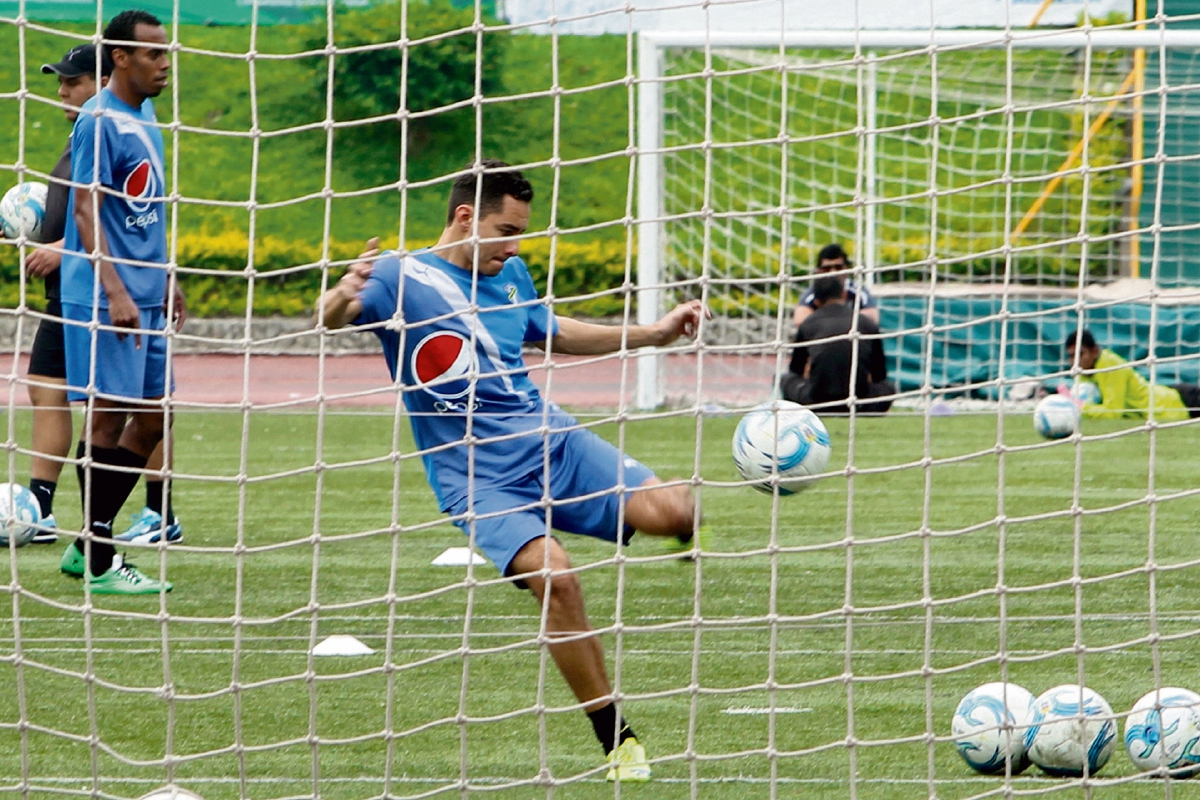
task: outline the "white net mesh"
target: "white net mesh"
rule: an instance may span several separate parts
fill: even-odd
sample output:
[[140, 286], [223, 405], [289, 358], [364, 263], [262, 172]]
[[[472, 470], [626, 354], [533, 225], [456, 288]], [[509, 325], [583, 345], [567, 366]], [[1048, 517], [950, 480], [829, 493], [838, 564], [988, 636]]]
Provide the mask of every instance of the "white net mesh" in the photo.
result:
[[[148, 573], [177, 583], [171, 596], [103, 598], [58, 573], [59, 548], [8, 548], [10, 610], [0, 621], [0, 788], [15, 796], [125, 798], [171, 782], [215, 798], [602, 797], [639, 791], [607, 782], [602, 752], [550, 652], [564, 628], [487, 563], [431, 564], [449, 548], [478, 543], [481, 522], [518, 517], [477, 490], [454, 530], [429, 489], [421, 458], [444, 449], [412, 436], [406, 395], [421, 388], [389, 378], [369, 335], [262, 319], [262, 311], [306, 306], [338, 279], [355, 251], [334, 235], [381, 197], [399, 206], [390, 242], [404, 249], [442, 225], [445, 189], [462, 162], [439, 161], [431, 140], [465, 136], [472, 159], [500, 155], [542, 176], [528, 251], [546, 253], [537, 291], [563, 317], [602, 299], [627, 338], [598, 355], [526, 354], [535, 383], [611, 443], [700, 498], [708, 534], [701, 556], [684, 562], [644, 536], [625, 544], [564, 535], [607, 666], [609, 690], [653, 759], [655, 797], [1177, 797], [1188, 792], [1172, 780], [1152, 784], [1122, 752], [1075, 782], [1037, 774], [978, 776], [960, 761], [949, 726], [956, 702], [976, 684], [1009, 679], [1037, 693], [1057, 684], [1084, 683], [1106, 696], [1119, 716], [1155, 686], [1199, 687], [1192, 526], [1198, 503], [1195, 429], [1180, 406], [1169, 417], [1087, 420], [1080, 435], [1053, 443], [1038, 438], [1009, 392], [1018, 381], [1073, 382], [1081, 370], [1065, 360], [1061, 342], [1082, 318], [1154, 382], [1193, 376], [1197, 324], [1181, 256], [1175, 296], [1145, 284], [1122, 296], [1091, 289], [1133, 272], [1159, 278], [1169, 253], [1166, 210], [1195, 203], [1169, 171], [1195, 161], [1190, 55], [1157, 72], [1151, 54], [1143, 116], [1160, 118], [1142, 153], [1155, 168], [1135, 210], [1131, 49], [874, 48], [858, 60], [845, 48], [669, 47], [664, 53], [660, 214], [634, 215], [637, 148], [633, 90], [659, 78], [635, 75], [632, 32], [598, 64], [579, 55], [612, 43], [559, 36], [510, 44], [510, 59], [544, 60], [544, 83], [496, 88], [487, 83], [487, 35], [508, 34], [477, 11], [463, 27], [407, 39], [406, 20], [428, 6], [392, 5], [402, 27], [347, 54], [342, 12], [326, 8], [324, 41], [304, 47], [258, 21], [232, 31], [182, 24], [180, 2], [167, 22], [173, 61], [171, 96], [158, 99], [158, 123], [169, 143], [170, 270], [205, 300], [230, 281], [245, 293], [232, 323], [202, 318], [168, 337], [180, 389], [169, 398], [175, 464], [166, 468], [188, 539], [126, 548]], [[834, 454], [822, 476], [798, 497], [753, 492], [728, 455], [740, 413], [767, 397], [790, 352], [792, 306], [817, 246], [845, 241], [880, 294], [888, 359], [914, 414], [827, 416]], [[400, 51], [403, 71], [416, 51], [466, 37], [471, 90], [414, 111], [403, 83], [399, 109], [339, 108], [331, 85], [316, 119], [280, 121], [296, 62], [323, 61], [335, 85], [345, 56]], [[10, 179], [45, 178], [49, 167], [26, 158], [41, 107], [59, 112], [35, 70], [29, 21], [3, 17], [2, 168]], [[639, 359], [631, 316], [658, 290], [669, 298], [702, 296], [716, 313], [696, 345], [677, 341], [662, 360], [670, 404], [642, 414], [631, 401]], [[8, 479], [26, 483], [37, 425], [26, 409], [28, 336], [45, 314], [28, 301], [30, 242], [0, 245], [14, 259], [5, 400]], [[664, 270], [635, 288], [635, 228], [662, 218]], [[182, 228], [204, 211], [215, 232], [244, 240], [235, 259], [213, 266]], [[64, 540], [82, 532], [69, 456], [56, 507]], [[353, 160], [355, 133], [379, 137], [389, 177]], [[615, 138], [579, 144], [592, 105], [621, 121]], [[325, 659], [316, 649], [331, 636], [354, 636], [372, 652]], [[520, 127], [521, 158], [491, 151], [499, 125]], [[1064, 164], [1069, 172], [1006, 252], [1006, 242]], [[556, 518], [562, 500], [539, 488], [522, 510]], [[944, 282], [995, 285], [981, 301], [940, 291]], [[48, 30], [60, 50], [93, 34], [82, 25]], [[302, 183], [270, 185], [267, 164], [287, 160]], [[304, 255], [278, 248], [300, 229], [321, 231]], [[987, 397], [973, 408], [933, 403], [941, 391]], [[450, 320], [479, 319], [477, 282]], [[403, 312], [374, 326], [408, 336], [418, 324]], [[568, 253], [578, 243], [612, 255], [590, 261]], [[624, 485], [596, 490], [626, 511]], [[245, 180], [231, 193], [217, 184], [226, 168]], [[552, 478], [559, 465], [549, 455], [536, 474]], [[1074, 166], [1070, 152], [1096, 124]], [[408, 126], [445, 116], [447, 128]], [[615, 161], [615, 177], [586, 171]]]

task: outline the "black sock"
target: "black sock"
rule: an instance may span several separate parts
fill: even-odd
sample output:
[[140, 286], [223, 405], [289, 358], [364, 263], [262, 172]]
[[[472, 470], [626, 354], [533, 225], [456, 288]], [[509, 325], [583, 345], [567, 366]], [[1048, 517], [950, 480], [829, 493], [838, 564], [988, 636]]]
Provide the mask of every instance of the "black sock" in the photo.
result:
[[30, 481], [29, 488], [34, 494], [38, 501], [42, 517], [44, 519], [53, 513], [53, 500], [57, 484], [56, 482], [33, 478]]
[[164, 521], [169, 524], [174, 521], [171, 492], [166, 486], [165, 481], [159, 480], [146, 480], [146, 506], [161, 515]]
[[606, 754], [612, 751], [615, 739], [618, 746], [629, 738], [636, 738], [635, 734], [622, 717], [619, 721], [619, 734], [618, 730], [618, 720], [615, 704], [609, 703], [603, 707], [587, 714], [592, 724], [597, 738], [600, 742]]
[[[91, 530], [93, 536], [90, 565], [92, 576], [101, 575], [111, 567], [116, 548], [101, 539], [111, 539], [113, 521], [140, 478], [137, 472], [120, 472], [104, 469], [103, 465], [140, 469], [145, 467], [148, 459], [125, 448], [104, 448], [93, 445], [91, 449], [93, 461], [91, 480]], [[81, 495], [85, 491], [87, 471], [77, 464]], [[77, 451], [77, 457], [82, 458], [87, 450], [85, 444], [81, 441]], [[76, 545], [82, 550], [82, 542], [77, 540]], [[85, 517], [89, 516], [86, 506], [84, 512]]]

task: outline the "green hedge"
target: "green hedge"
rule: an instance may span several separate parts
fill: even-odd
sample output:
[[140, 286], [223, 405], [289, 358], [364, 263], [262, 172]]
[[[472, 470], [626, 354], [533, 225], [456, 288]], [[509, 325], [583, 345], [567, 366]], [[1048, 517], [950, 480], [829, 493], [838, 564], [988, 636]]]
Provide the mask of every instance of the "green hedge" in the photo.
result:
[[[246, 276], [248, 241], [240, 231], [230, 231], [216, 235], [183, 235], [179, 240], [176, 259], [182, 267], [203, 269], [205, 273], [180, 276], [191, 315], [199, 317], [241, 316], [245, 314], [249, 283]], [[319, 247], [266, 236], [256, 243], [254, 255], [255, 278], [253, 307], [256, 315], [302, 316], [310, 313], [322, 284], [322, 271], [317, 265], [296, 270], [298, 266], [317, 263], [322, 255]], [[623, 243], [559, 241], [555, 250], [554, 296], [561, 298], [620, 288], [625, 281], [626, 253]], [[19, 304], [21, 283], [17, 248], [0, 244], [0, 306], [13, 308]], [[522, 254], [540, 291], [546, 291], [551, 249], [549, 239], [536, 239], [522, 244]], [[570, 304], [570, 312], [586, 316], [606, 316], [624, 313], [624, 293], [618, 292]], [[361, 252], [362, 244], [332, 243], [327, 257], [332, 261], [348, 261]], [[44, 300], [41, 280], [28, 280], [26, 285], [28, 301], [38, 307]], [[331, 268], [331, 281], [341, 276], [342, 266]], [[395, 241], [384, 245], [395, 247]]]

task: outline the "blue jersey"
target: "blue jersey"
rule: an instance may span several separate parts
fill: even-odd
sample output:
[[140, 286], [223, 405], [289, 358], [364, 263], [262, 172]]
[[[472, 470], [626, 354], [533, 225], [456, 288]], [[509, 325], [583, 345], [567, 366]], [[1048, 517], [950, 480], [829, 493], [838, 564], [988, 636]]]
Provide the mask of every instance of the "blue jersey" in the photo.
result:
[[[167, 259], [165, 208], [161, 198], [165, 193], [163, 138], [159, 129], [152, 124], [156, 119], [152, 102], [147, 98], [140, 109], [133, 109], [105, 88], [83, 105], [72, 132], [71, 182], [86, 185], [95, 181], [113, 192], [103, 192], [100, 220], [117, 271], [132, 300], [141, 308], [160, 308], [165, 298], [167, 275], [165, 269], [136, 266], [120, 261], [165, 263]], [[74, 219], [74, 190], [68, 200], [61, 288], [61, 301], [90, 307], [93, 303], [94, 273], [91, 259], [74, 253], [83, 253]], [[108, 308], [107, 297], [99, 291], [100, 308]], [[104, 112], [98, 119], [92, 112], [98, 105]]]
[[[359, 296], [363, 308], [356, 325], [395, 320], [394, 324], [375, 328], [394, 381], [399, 375], [416, 443], [422, 451], [460, 443], [423, 456], [428, 479], [443, 511], [467, 496], [470, 487], [468, 449], [463, 443], [469, 410], [474, 438], [480, 439], [509, 436], [515, 437], [474, 446], [473, 484], [477, 488], [501, 486], [543, 469], [543, 435], [536, 430], [546, 422], [558, 429], [575, 423], [555, 406], [546, 407], [534, 383], [528, 378], [522, 356], [524, 342], [542, 342], [557, 333], [557, 322], [538, 296], [524, 262], [510, 257], [496, 276], [478, 276], [473, 293], [473, 274], [431, 253], [420, 253], [402, 259], [392, 256], [379, 259]], [[480, 311], [467, 312], [473, 298]]]
[[[868, 290], [854, 281], [846, 279], [845, 283], [847, 300], [847, 305], [853, 306], [855, 296], [859, 296], [859, 309], [875, 308], [876, 304], [875, 300]], [[815, 309], [814, 300], [814, 292], [811, 286], [803, 292], [799, 301], [800, 305]]]

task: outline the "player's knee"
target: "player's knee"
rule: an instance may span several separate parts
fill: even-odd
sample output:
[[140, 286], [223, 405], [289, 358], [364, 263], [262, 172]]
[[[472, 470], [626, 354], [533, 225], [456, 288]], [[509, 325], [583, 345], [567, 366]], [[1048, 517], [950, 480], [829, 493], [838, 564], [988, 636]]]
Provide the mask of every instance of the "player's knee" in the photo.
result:
[[68, 407], [67, 395], [65, 389], [55, 387], [28, 385], [28, 393], [31, 404], [36, 408], [47, 408]]
[[573, 573], [558, 573], [551, 576], [543, 585], [541, 602], [548, 604], [552, 614], [558, 612], [573, 612], [582, 607], [583, 603], [583, 592], [581, 583], [577, 574]]

